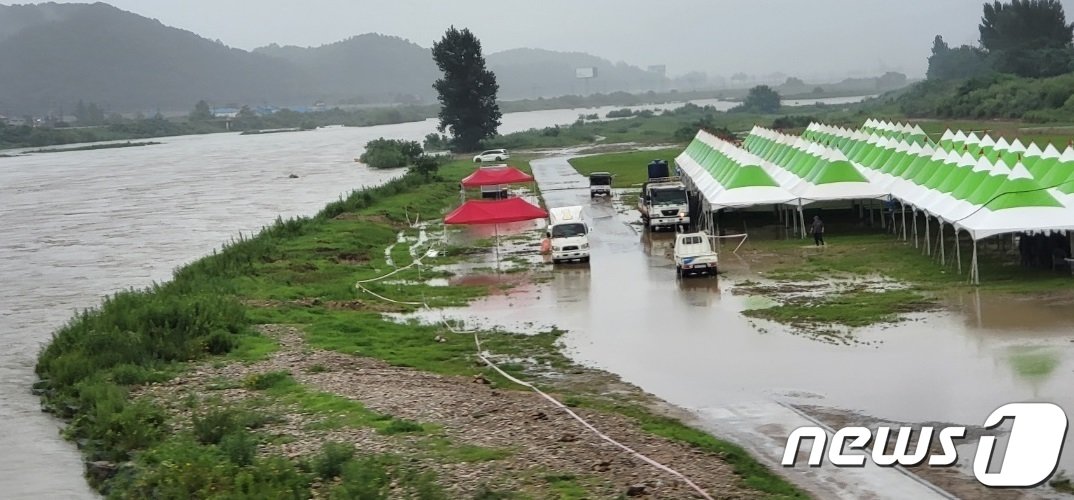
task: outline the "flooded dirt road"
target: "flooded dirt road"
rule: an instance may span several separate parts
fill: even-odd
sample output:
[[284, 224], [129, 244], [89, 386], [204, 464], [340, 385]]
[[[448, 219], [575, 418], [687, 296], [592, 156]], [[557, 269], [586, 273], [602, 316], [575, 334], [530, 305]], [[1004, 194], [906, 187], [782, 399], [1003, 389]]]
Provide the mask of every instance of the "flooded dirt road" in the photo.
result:
[[[557, 326], [568, 331], [563, 340], [572, 359], [610, 371], [672, 403], [694, 411], [712, 433], [738, 441], [772, 464], [780, 459], [789, 429], [809, 422], [785, 405], [817, 406], [859, 412], [883, 421], [915, 423], [935, 422], [977, 426], [997, 407], [1013, 401], [1050, 401], [1074, 411], [1074, 316], [1068, 303], [993, 298], [972, 293], [955, 299], [954, 310], [914, 315], [910, 322], [859, 329], [854, 335], [861, 343], [834, 345], [809, 338], [774, 323], [746, 318], [740, 313], [758, 301], [732, 292], [737, 282], [759, 278], [750, 261], [734, 256], [725, 245], [720, 254], [722, 276], [677, 281], [670, 257], [671, 234], [650, 234], [632, 226], [637, 213], [619, 214], [608, 199], [590, 202], [585, 182], [562, 157], [535, 161], [532, 165], [547, 206], [585, 204], [593, 221], [591, 265], [557, 267], [550, 282], [522, 287], [505, 296], [491, 296], [456, 314], [467, 319], [521, 330]], [[865, 491], [845, 487], [870, 484], [863, 479], [837, 474], [827, 478], [804, 478], [827, 496], [858, 497]], [[870, 490], [880, 497], [896, 497], [882, 492], [893, 483], [915, 487], [890, 471]], [[1074, 471], [1074, 454], [1066, 453], [1059, 468]], [[801, 473], [835, 473], [830, 467]], [[968, 462], [972, 451], [963, 451], [962, 462]]]

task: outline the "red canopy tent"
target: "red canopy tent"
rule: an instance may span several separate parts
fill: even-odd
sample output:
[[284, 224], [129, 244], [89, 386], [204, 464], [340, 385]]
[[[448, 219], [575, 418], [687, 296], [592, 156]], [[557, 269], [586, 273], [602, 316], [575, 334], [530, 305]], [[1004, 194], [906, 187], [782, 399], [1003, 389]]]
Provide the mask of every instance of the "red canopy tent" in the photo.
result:
[[502, 200], [468, 200], [444, 218], [444, 224], [496, 224], [496, 253], [497, 269], [499, 268], [498, 249], [498, 224], [503, 223], [518, 222], [542, 218], [548, 215], [546, 211], [525, 201], [521, 198], [514, 197]]
[[514, 222], [543, 218], [547, 216], [546, 211], [525, 201], [521, 198], [514, 197], [502, 200], [469, 200], [463, 204], [444, 218], [445, 224], [494, 224]]
[[506, 166], [486, 167], [479, 168], [473, 173], [461, 181], [462, 186], [467, 187], [475, 187], [495, 185], [501, 185], [533, 181], [533, 177], [521, 171], [516, 168], [504, 165]]

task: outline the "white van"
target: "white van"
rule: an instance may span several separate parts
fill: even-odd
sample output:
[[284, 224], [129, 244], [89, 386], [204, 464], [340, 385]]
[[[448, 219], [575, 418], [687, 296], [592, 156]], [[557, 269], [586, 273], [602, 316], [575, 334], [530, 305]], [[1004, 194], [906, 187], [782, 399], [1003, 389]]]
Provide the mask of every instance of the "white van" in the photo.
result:
[[584, 220], [582, 206], [549, 208], [549, 222], [546, 233], [551, 245], [552, 263], [574, 260], [588, 263], [590, 256], [590, 247], [588, 237], [590, 229]]

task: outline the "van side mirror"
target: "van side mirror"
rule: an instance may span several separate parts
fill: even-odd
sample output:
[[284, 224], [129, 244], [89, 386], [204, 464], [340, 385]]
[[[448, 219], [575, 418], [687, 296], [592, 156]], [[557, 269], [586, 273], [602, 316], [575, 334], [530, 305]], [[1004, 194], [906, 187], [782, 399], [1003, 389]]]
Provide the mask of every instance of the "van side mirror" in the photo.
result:
[[546, 231], [545, 233], [545, 237], [547, 238], [551, 238], [551, 233], [550, 231]]

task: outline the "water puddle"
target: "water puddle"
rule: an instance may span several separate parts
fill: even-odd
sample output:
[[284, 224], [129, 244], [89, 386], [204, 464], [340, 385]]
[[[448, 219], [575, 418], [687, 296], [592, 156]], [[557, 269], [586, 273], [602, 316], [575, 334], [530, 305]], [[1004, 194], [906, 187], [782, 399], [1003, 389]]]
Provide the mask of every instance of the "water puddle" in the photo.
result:
[[[608, 370], [674, 404], [692, 409], [709, 409], [764, 400], [808, 401], [811, 406], [844, 409], [896, 422], [948, 422], [978, 426], [993, 409], [1011, 401], [1049, 401], [1074, 410], [1074, 317], [1069, 300], [1032, 300], [976, 292], [942, 297], [947, 309], [904, 313], [899, 322], [853, 328], [813, 329], [810, 336], [775, 322], [748, 318], [742, 312], [833, 294], [899, 292], [907, 286], [879, 276], [855, 277], [841, 276], [781, 281], [761, 274], [786, 256], [772, 256], [768, 262], [734, 257], [726, 247], [721, 251], [721, 275], [714, 279], [677, 280], [668, 254], [670, 235], [631, 231], [625, 215], [595, 220], [591, 263], [584, 269], [551, 268], [548, 279], [517, 286], [511, 293], [484, 297], [468, 307], [411, 315], [426, 322], [452, 317], [472, 328], [535, 332], [555, 327], [568, 331], [560, 340], [569, 357], [582, 364]], [[581, 204], [602, 211], [601, 201], [590, 202], [584, 189], [549, 192], [552, 204]], [[568, 169], [534, 162], [535, 173], [562, 184], [572, 180]], [[1074, 470], [1074, 453], [1064, 456], [1060, 469]], [[753, 288], [779, 287], [761, 292]]]

